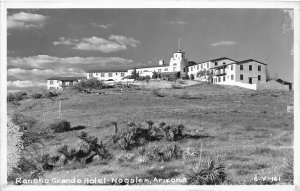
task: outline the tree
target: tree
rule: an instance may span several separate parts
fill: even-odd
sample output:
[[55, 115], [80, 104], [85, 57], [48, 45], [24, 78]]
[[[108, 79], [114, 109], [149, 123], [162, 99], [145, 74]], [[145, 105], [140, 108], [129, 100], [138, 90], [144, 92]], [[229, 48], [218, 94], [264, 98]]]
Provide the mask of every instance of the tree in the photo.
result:
[[194, 80], [194, 74], [191, 74], [191, 75], [190, 79], [193, 80]]
[[101, 81], [96, 78], [92, 78], [85, 80], [81, 80], [80, 82], [73, 86], [73, 89], [80, 91], [86, 91], [91, 92], [93, 88], [94, 89], [101, 89], [103, 86]]
[[139, 78], [139, 72], [138, 74], [135, 67], [131, 74], [131, 77], [135, 80]]
[[159, 77], [159, 73], [155, 71], [154, 70], [152, 77], [152, 79], [155, 79]]

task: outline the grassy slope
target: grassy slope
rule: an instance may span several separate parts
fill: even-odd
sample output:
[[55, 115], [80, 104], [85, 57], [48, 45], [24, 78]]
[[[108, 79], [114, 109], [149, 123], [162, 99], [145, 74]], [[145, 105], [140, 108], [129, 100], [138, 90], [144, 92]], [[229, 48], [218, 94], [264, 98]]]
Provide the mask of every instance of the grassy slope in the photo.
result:
[[[91, 135], [97, 136], [100, 140], [104, 140], [113, 133], [113, 127], [108, 124], [112, 121], [117, 120], [121, 129], [127, 122], [133, 120], [138, 121], [149, 120], [183, 124], [190, 129], [197, 129], [211, 137], [195, 140], [184, 140], [179, 143], [182, 148], [189, 147], [200, 148], [202, 143], [204, 156], [220, 155], [225, 161], [230, 177], [236, 181], [251, 181], [255, 174], [273, 176], [280, 175], [279, 171], [283, 158], [293, 155], [292, 143], [293, 139], [293, 115], [286, 113], [286, 106], [293, 102], [292, 92], [253, 91], [235, 87], [201, 84], [181, 89], [161, 89], [167, 97], [156, 97], [148, 90], [126, 90], [120, 91], [113, 89], [105, 94], [77, 95], [67, 95], [62, 102], [63, 118], [71, 122], [72, 126], [82, 125], [88, 127], [84, 129]], [[94, 177], [123, 177], [127, 178], [135, 176], [144, 177], [151, 177], [164, 174], [169, 177], [182, 177], [186, 166], [197, 159], [190, 159], [186, 161], [172, 161], [168, 163], [139, 165], [134, 164], [120, 165], [116, 160], [103, 164], [96, 163], [79, 169], [61, 170], [57, 169], [44, 175], [49, 178], [71, 178], [75, 176], [79, 178]], [[59, 98], [55, 101], [43, 100], [44, 106], [35, 108], [25, 113], [43, 121], [43, 111], [46, 116], [46, 123], [58, 117]], [[51, 152], [62, 143], [71, 144], [77, 141], [76, 135], [78, 131], [57, 134], [56, 138], [46, 143], [48, 147], [46, 151]], [[188, 94], [194, 96], [201, 94], [208, 97], [202, 99], [180, 99], [172, 95]], [[122, 151], [113, 149], [113, 154], [118, 156]], [[32, 101], [24, 101], [20, 107], [32, 103]], [[161, 172], [155, 168], [162, 165], [165, 169]], [[167, 142], [157, 142], [152, 144], [163, 145]], [[112, 171], [107, 174], [106, 170]]]

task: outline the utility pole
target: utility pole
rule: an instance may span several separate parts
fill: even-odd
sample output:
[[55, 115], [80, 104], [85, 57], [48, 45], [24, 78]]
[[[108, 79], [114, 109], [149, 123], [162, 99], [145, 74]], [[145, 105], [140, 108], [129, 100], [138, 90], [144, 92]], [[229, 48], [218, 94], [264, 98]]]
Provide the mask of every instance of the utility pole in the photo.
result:
[[181, 39], [179, 37], [178, 42], [178, 50], [180, 50], [180, 41]]

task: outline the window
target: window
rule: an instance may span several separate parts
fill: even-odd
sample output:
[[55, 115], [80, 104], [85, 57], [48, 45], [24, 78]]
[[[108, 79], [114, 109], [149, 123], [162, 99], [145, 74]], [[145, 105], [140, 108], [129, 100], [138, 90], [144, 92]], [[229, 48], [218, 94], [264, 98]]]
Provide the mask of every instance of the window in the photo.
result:
[[224, 75], [223, 77], [223, 81], [227, 80], [226, 79]]
[[193, 71], [193, 67], [191, 67], [191, 71]]
[[240, 70], [243, 70], [243, 65], [240, 65]]
[[249, 71], [252, 71], [252, 65], [249, 65]]
[[101, 77], [104, 77], [105, 75], [105, 73], [103, 72], [101, 72]]
[[197, 70], [199, 70], [199, 65], [197, 65]]
[[218, 65], [216, 61], [215, 64], [216, 67]]
[[258, 71], [261, 71], [261, 66], [258, 66]]
[[258, 81], [261, 81], [261, 75], [258, 75]]
[[125, 75], [125, 73], [123, 71], [121, 74], [121, 77], [124, 77]]
[[165, 68], [164, 71], [168, 71], [168, 68]]
[[218, 76], [218, 82], [222, 81], [221, 80], [220, 76], [219, 78]]
[[183, 72], [185, 72], [185, 68], [183, 68]]
[[224, 65], [227, 63], [223, 62], [223, 66]]
[[110, 77], [112, 77], [112, 73], [110, 71], [108, 75]]
[[158, 72], [161, 73], [161, 69], [158, 69]]
[[178, 64], [174, 63], [173, 62], [173, 66], [176, 66]]
[[233, 70], [233, 65], [231, 65], [231, 70]]
[[241, 73], [240, 78], [240, 80], [243, 80], [243, 75]]
[[118, 75], [118, 73], [115, 74]]
[[53, 84], [53, 80], [50, 80], [50, 84], [52, 85]]
[[234, 75], [231, 75], [231, 80], [234, 80]]
[[203, 67], [201, 63], [200, 66], [201, 70]]
[[89, 77], [92, 77], [94, 75], [91, 73], [89, 73]]

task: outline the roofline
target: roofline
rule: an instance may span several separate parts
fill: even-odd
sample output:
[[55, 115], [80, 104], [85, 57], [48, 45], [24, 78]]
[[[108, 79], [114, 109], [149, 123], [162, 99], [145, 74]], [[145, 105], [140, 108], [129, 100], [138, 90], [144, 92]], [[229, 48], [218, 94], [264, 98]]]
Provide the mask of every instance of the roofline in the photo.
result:
[[253, 61], [264, 65], [268, 65], [267, 64], [253, 59], [249, 59], [241, 61], [240, 61], [234, 64], [241, 64]]
[[[214, 61], [219, 60], [225, 60], [226, 59], [234, 61], [236, 63], [239, 61], [226, 57], [222, 57], [220, 58], [214, 59], [201, 62], [199, 62], [196, 64], [195, 65], [196, 65], [200, 64]], [[194, 66], [194, 65], [190, 65], [193, 66]], [[231, 62], [230, 64], [232, 64]], [[189, 65], [188, 67], [190, 67]]]
[[89, 70], [91, 71], [86, 71], [86, 73], [98, 73], [105, 72], [103, 73], [116, 72], [126, 72], [129, 70]]
[[51, 77], [45, 80], [63, 80], [59, 78], [73, 78], [71, 79], [63, 79], [66, 80], [75, 80], [82, 79], [86, 79], [86, 77]]

